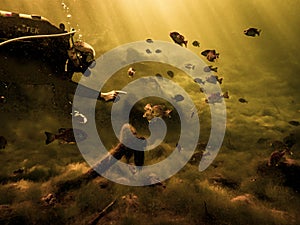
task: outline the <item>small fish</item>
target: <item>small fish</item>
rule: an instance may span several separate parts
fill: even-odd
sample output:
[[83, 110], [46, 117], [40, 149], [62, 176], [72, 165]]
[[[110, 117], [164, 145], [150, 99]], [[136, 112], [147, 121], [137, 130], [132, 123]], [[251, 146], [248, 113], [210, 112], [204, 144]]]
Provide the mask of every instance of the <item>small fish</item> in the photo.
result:
[[145, 42], [149, 43], [153, 43], [153, 40], [149, 38], [145, 40], [147, 41]]
[[204, 67], [203, 71], [204, 70], [206, 72], [212, 72], [210, 71], [218, 72], [218, 67], [214, 67], [212, 65]]
[[192, 45], [196, 47], [200, 47], [200, 42], [199, 42], [196, 40], [192, 42]]
[[193, 69], [194, 71], [195, 65], [188, 63], [190, 64], [185, 64], [185, 68], [189, 69]]
[[244, 34], [247, 36], [255, 37], [256, 35], [259, 36], [261, 31], [262, 30], [260, 30], [256, 28], [249, 28], [245, 30], [244, 29]]
[[229, 92], [227, 91], [223, 93], [222, 97], [225, 98], [229, 99]]
[[162, 79], [164, 77], [160, 74], [158, 72], [155, 76], [160, 79]]
[[169, 70], [168, 72], [167, 70], [167, 75], [172, 78], [174, 77], [174, 72]]
[[205, 92], [205, 89], [202, 87], [200, 87], [200, 92], [203, 93]]
[[243, 98], [239, 98], [238, 101], [242, 103], [248, 103], [248, 101], [247, 100]]
[[134, 68], [130, 67], [127, 72], [127, 74], [131, 77], [133, 77], [135, 74], [136, 70]]
[[146, 104], [144, 108], [145, 112], [143, 116], [145, 118], [149, 121], [155, 117], [159, 117], [161, 118], [166, 117], [170, 118], [171, 117], [170, 114], [172, 111], [171, 109], [166, 109], [166, 107], [162, 105], [156, 105], [152, 106], [149, 102], [148, 104]]
[[205, 101], [207, 103], [213, 103], [211, 104], [217, 103], [221, 103], [223, 98], [229, 98], [229, 95], [227, 91], [225, 93], [221, 95], [220, 92], [217, 92], [210, 95]]
[[[46, 137], [46, 141], [45, 142], [47, 145], [54, 141], [55, 140], [59, 140], [61, 144], [62, 143], [74, 144], [76, 141], [77, 138], [78, 143], [79, 142], [84, 140], [87, 138], [87, 134], [83, 131], [79, 129], [67, 128], [61, 128], [58, 130], [58, 134], [53, 134], [49, 132], [45, 132]], [[75, 138], [76, 135], [76, 139]]]
[[215, 75], [212, 75], [206, 78], [206, 80], [207, 82], [215, 84], [218, 82], [218, 83], [222, 84], [223, 78], [219, 78], [219, 77]]
[[202, 51], [201, 54], [201, 55], [206, 56], [207, 60], [211, 62], [214, 62], [215, 59], [219, 58], [219, 53], [216, 52], [216, 50], [204, 50], [206, 51]]
[[300, 124], [300, 122], [298, 121], [297, 121], [291, 120], [293, 121], [289, 121], [289, 125], [290, 124], [294, 126], [299, 126]]
[[205, 82], [200, 78], [195, 78], [194, 81], [195, 82], [199, 84], [203, 84], [204, 86]]
[[156, 53], [158, 54], [162, 52], [160, 49], [156, 49], [155, 52]]
[[184, 40], [184, 36], [177, 32], [172, 32], [171, 31], [170, 36], [175, 43], [180, 45], [181, 47], [184, 43], [185, 47], [187, 47], [187, 45], [188, 41], [186, 40]]
[[77, 122], [82, 124], [86, 124], [87, 123], [87, 119], [86, 116], [80, 113], [78, 112], [80, 111], [74, 110], [74, 112], [70, 114], [73, 116], [73, 120]]
[[147, 54], [151, 54], [152, 53], [150, 49], [147, 49], [145, 50]]
[[173, 99], [177, 102], [183, 101], [184, 99], [184, 97], [182, 95], [178, 94], [174, 96]]
[[4, 136], [0, 136], [0, 149], [5, 149], [6, 145], [7, 145], [7, 141], [5, 137]]

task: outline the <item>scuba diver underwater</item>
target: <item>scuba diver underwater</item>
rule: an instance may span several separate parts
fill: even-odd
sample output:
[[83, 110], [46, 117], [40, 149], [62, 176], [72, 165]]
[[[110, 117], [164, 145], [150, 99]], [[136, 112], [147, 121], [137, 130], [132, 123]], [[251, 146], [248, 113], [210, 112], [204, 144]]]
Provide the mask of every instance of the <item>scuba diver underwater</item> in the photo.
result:
[[[60, 78], [71, 81], [74, 73], [78, 72], [85, 76], [88, 76], [86, 72], [95, 65], [95, 51], [92, 46], [80, 40], [74, 40], [75, 30], [66, 31], [64, 23], [60, 23], [58, 27], [52, 24], [47, 18], [37, 15], [33, 15], [10, 12], [0, 10], [0, 53], [3, 59], [1, 59], [1, 67], [5, 68], [7, 63], [5, 60], [10, 57], [15, 58], [17, 62], [28, 62], [32, 59], [44, 62], [50, 67], [54, 69], [54, 74]], [[48, 82], [46, 77], [42, 75], [33, 77], [25, 76], [12, 77], [17, 75], [11, 74], [7, 75], [3, 72], [0, 79], [6, 82], [16, 82], [35, 83]], [[99, 91], [93, 90], [86, 87], [84, 91], [89, 96], [95, 96], [96, 92], [99, 94], [98, 99], [103, 99], [106, 101], [114, 100], [117, 95], [117, 91], [112, 91], [105, 93], [99, 93]], [[74, 83], [74, 89], [80, 84]]]

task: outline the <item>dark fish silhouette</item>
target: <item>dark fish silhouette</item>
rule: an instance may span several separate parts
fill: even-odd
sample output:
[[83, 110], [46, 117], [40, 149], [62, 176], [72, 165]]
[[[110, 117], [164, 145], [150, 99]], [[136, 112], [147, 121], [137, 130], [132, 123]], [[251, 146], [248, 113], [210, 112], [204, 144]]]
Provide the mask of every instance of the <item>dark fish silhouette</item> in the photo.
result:
[[149, 38], [145, 40], [147, 41], [145, 42], [149, 43], [153, 43], [153, 40]]
[[155, 76], [160, 79], [162, 79], [164, 77], [160, 74], [158, 72]]
[[219, 58], [219, 53], [215, 52], [217, 51], [213, 49], [214, 50], [205, 50], [201, 52], [201, 55], [206, 56], [207, 60], [211, 62], [214, 62], [215, 59]]
[[293, 121], [289, 121], [289, 125], [290, 124], [294, 126], [299, 126], [300, 124], [300, 122], [298, 121], [297, 121], [291, 120]]
[[194, 81], [195, 82], [199, 84], [205, 84], [205, 82], [200, 78], [195, 78]]
[[174, 96], [173, 99], [177, 102], [183, 101], [184, 99], [184, 97], [182, 95], [178, 94]]
[[192, 45], [196, 47], [200, 47], [200, 42], [199, 42], [196, 40], [192, 42]]
[[215, 84], [218, 82], [218, 83], [222, 84], [223, 78], [219, 78], [219, 77], [215, 75], [212, 75], [206, 78], [206, 80], [207, 82]]
[[162, 52], [160, 49], [156, 49], [155, 52], [156, 53], [158, 54]]
[[229, 95], [227, 91], [225, 93], [221, 95], [221, 93], [219, 92], [211, 94], [205, 101], [207, 103], [213, 103], [211, 104], [217, 103], [221, 103], [224, 97], [225, 98], [229, 98]]
[[150, 49], [147, 49], [145, 50], [147, 54], [151, 54], [152, 53]]
[[239, 98], [238, 101], [242, 103], [248, 103], [248, 101], [247, 100], [243, 98]]
[[[46, 144], [49, 144], [55, 140], [59, 140], [61, 144], [62, 143], [74, 144], [76, 141], [77, 138], [78, 143], [79, 142], [84, 140], [87, 138], [87, 134], [83, 131], [79, 129], [67, 128], [61, 128], [58, 130], [58, 134], [54, 134], [49, 132], [45, 132], [46, 138]], [[76, 139], [75, 138], [76, 135]]]
[[245, 30], [244, 29], [244, 34], [248, 36], [255, 37], [256, 35], [259, 36], [261, 31], [262, 30], [260, 30], [256, 28], [249, 28]]
[[7, 143], [7, 141], [5, 137], [4, 136], [0, 136], [0, 149], [4, 149], [6, 147]]
[[216, 72], [218, 71], [218, 67], [214, 67], [211, 65], [209, 66], [204, 67], [204, 71], [207, 72], [213, 71]]
[[172, 78], [174, 77], [174, 72], [169, 70], [168, 72], [167, 70], [167, 75]]
[[172, 32], [171, 31], [170, 36], [175, 43], [180, 45], [181, 47], [184, 43], [185, 47], [187, 47], [187, 45], [188, 41], [186, 40], [184, 40], [184, 36], [177, 32]]

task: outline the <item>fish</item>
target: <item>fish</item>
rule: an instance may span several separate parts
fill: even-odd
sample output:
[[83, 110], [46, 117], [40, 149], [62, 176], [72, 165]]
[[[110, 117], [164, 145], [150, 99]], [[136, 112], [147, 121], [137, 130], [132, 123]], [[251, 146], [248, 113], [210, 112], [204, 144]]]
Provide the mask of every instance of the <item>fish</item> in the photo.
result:
[[260, 29], [254, 28], [249, 28], [245, 30], [244, 29], [244, 34], [247, 36], [255, 37], [256, 35], [259, 36], [261, 31]]
[[149, 38], [145, 40], [147, 41], [145, 42], [149, 43], [153, 43], [153, 40]]
[[170, 118], [171, 117], [170, 114], [172, 111], [171, 109], [166, 109], [166, 107], [162, 105], [156, 105], [152, 106], [149, 102], [148, 104], [146, 104], [144, 108], [145, 112], [143, 116], [145, 118], [149, 121], [155, 117], [159, 117], [161, 118], [166, 117]]
[[218, 67], [214, 67], [212, 65], [204, 67], [203, 71], [204, 70], [206, 72], [215, 71], [213, 72], [218, 72]]
[[174, 72], [169, 70], [168, 72], [167, 70], [167, 75], [172, 78], [174, 77]]
[[184, 97], [182, 95], [178, 94], [176, 95], [171, 99], [173, 99], [177, 102], [183, 101], [184, 99]]
[[299, 126], [300, 124], [300, 122], [299, 121], [295, 121], [294, 120], [287, 122], [291, 125], [295, 126]]
[[247, 100], [243, 98], [239, 98], [238, 101], [242, 103], [248, 103], [248, 101]]
[[4, 136], [0, 136], [0, 149], [5, 149], [6, 145], [7, 145], [7, 141], [5, 137]]
[[145, 50], [147, 54], [151, 54], [152, 53], [150, 49], [147, 49]]
[[192, 45], [196, 47], [200, 47], [200, 42], [199, 42], [196, 40], [192, 42]]
[[219, 53], [215, 52], [217, 51], [213, 49], [214, 50], [205, 50], [201, 52], [201, 55], [206, 56], [207, 60], [211, 62], [214, 62], [215, 59], [219, 58]]
[[195, 82], [199, 84], [205, 84], [205, 82], [200, 78], [195, 78], [194, 81]]
[[221, 103], [224, 97], [225, 98], [229, 98], [229, 95], [227, 90], [225, 93], [221, 95], [221, 93], [219, 92], [214, 93], [209, 96], [205, 101], [207, 103], [213, 103], [211, 104], [217, 103]]
[[175, 43], [181, 45], [179, 46], [183, 46], [184, 43], [185, 47], [187, 47], [188, 40], [187, 42], [187, 40], [183, 40], [185, 39], [184, 36], [177, 32], [172, 32], [171, 31], [170, 36]]
[[135, 75], [136, 70], [134, 68], [130, 67], [127, 72], [127, 74], [131, 77]]
[[158, 72], [155, 76], [160, 79], [162, 79], [164, 77], [160, 74]]
[[156, 49], [155, 52], [156, 53], [158, 54], [162, 52], [160, 49]]
[[188, 63], [190, 64], [185, 64], [185, 68], [189, 69], [193, 69], [194, 71], [195, 65]]
[[212, 75], [206, 78], [206, 80], [207, 82], [215, 84], [218, 82], [218, 83], [222, 84], [223, 78], [219, 78], [219, 77], [215, 75]]
[[[49, 132], [45, 132], [46, 137], [46, 141], [45, 142], [47, 146], [49, 144], [56, 140], [58, 140], [63, 144], [67, 143], [69, 144], [73, 144], [77, 141], [79, 142], [84, 140], [87, 138], [87, 134], [83, 131], [79, 129], [67, 128], [61, 128], [58, 130], [58, 134], [54, 134]], [[76, 140], [75, 138], [76, 135]]]

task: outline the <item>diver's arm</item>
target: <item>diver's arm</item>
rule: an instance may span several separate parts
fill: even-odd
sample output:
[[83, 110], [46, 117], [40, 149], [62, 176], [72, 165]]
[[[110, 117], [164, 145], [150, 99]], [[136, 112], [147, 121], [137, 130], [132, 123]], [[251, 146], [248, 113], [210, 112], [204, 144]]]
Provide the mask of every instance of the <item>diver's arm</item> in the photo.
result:
[[73, 81], [72, 82], [77, 85], [76, 92], [76, 94], [82, 97], [90, 98], [107, 101], [113, 101], [118, 96], [118, 92], [114, 90], [107, 92], [100, 92], [87, 87], [77, 83]]
[[117, 91], [113, 90], [112, 91], [104, 93], [105, 92], [100, 92], [99, 96], [106, 101], [114, 100], [117, 96], [118, 95]]

